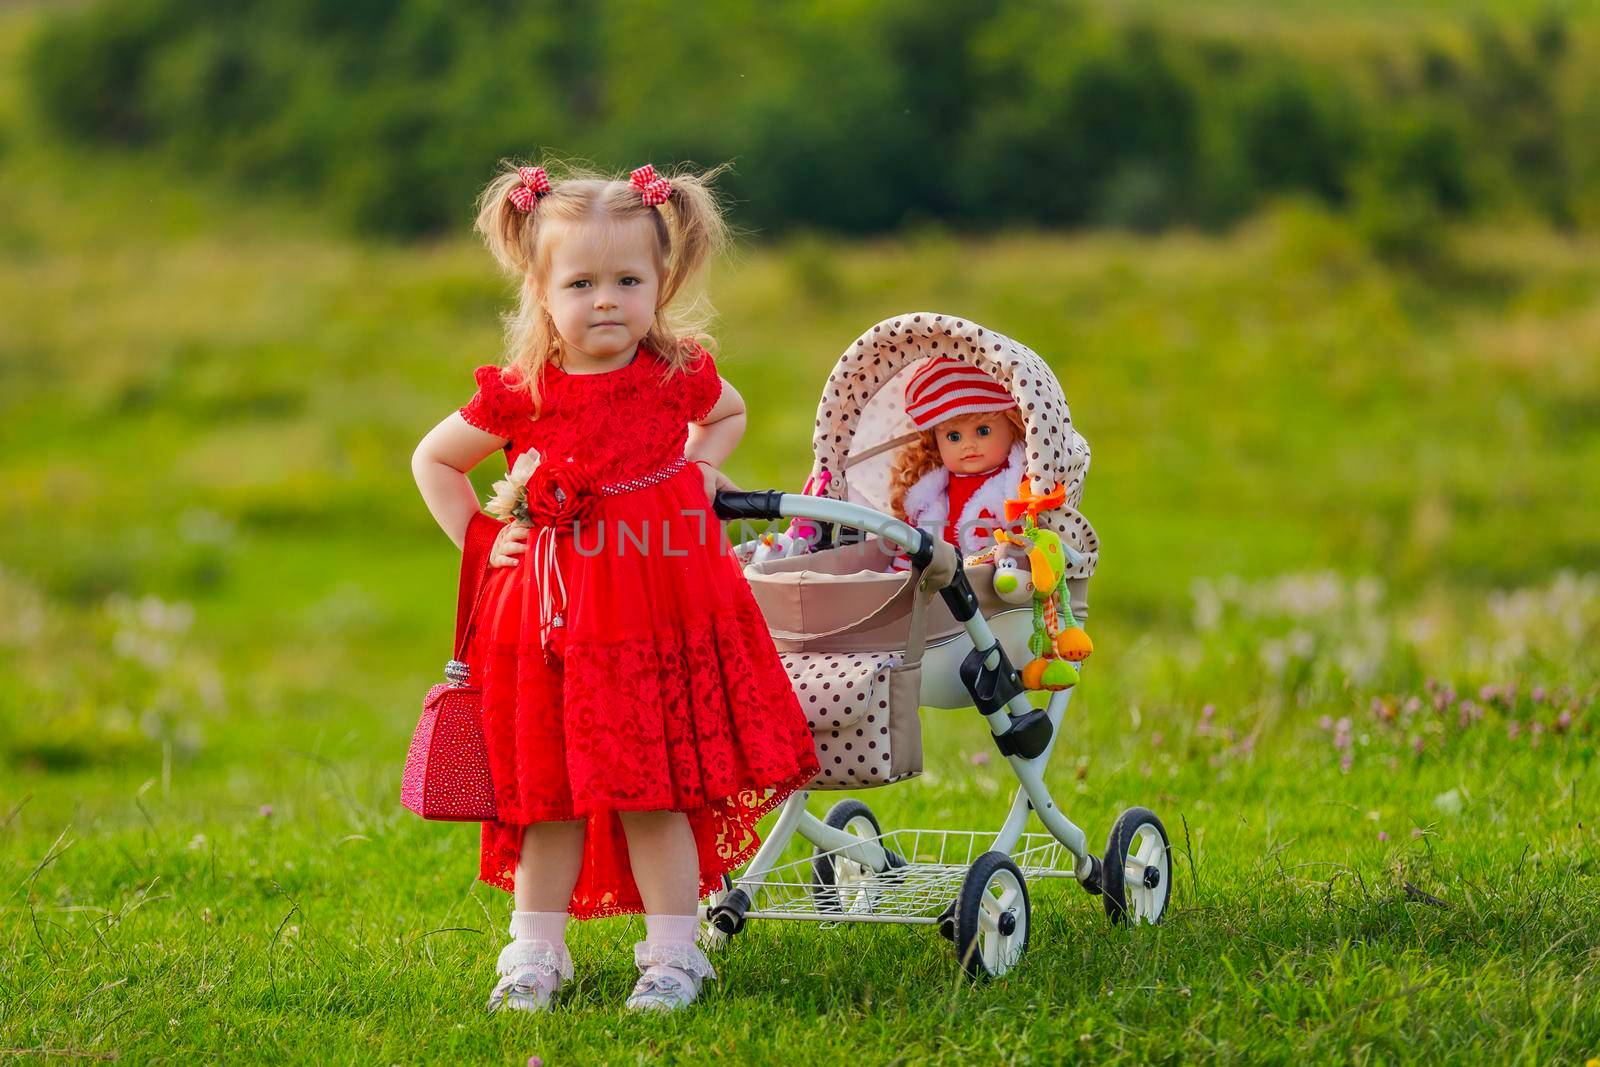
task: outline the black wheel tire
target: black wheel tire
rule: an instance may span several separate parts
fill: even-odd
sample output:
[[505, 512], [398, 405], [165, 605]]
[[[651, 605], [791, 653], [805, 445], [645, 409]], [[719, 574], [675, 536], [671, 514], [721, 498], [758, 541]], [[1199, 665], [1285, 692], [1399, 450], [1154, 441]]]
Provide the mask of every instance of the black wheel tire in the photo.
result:
[[731, 877], [725, 873], [721, 877], [720, 890], [708, 899], [706, 915], [703, 921], [703, 928], [700, 932], [699, 942], [707, 953], [724, 949], [737, 931], [730, 933], [715, 922], [715, 908], [710, 903], [710, 899], [724, 900], [733, 887]]
[[[844, 910], [844, 903], [835, 887], [836, 883], [835, 869], [832, 857], [825, 854], [825, 850], [819, 848], [814, 850], [812, 881], [813, 896], [819, 911], [838, 914]], [[847, 798], [833, 805], [822, 820], [829, 827], [850, 833], [849, 825], [853, 820], [864, 820], [871, 828], [871, 834], [855, 834], [862, 837], [876, 837], [882, 834], [881, 826], [870, 808], [860, 800]], [[905, 866], [905, 861], [891, 851], [888, 856], [890, 869]]]
[[[1031, 931], [1031, 913], [1026, 881], [1019, 869], [1005, 853], [992, 851], [980, 855], [969, 868], [955, 903], [955, 944], [957, 956], [966, 974], [975, 981], [982, 981], [1002, 975], [1015, 968], [1025, 953]], [[1018, 900], [1009, 911], [1013, 922], [1021, 923], [1020, 940], [992, 969], [983, 959], [979, 918], [985, 897], [990, 896], [990, 885], [998, 878], [1013, 880], [1020, 893]]]
[[954, 943], [956, 939], [956, 924], [955, 919], [956, 901], [951, 901], [939, 915], [937, 926], [938, 933], [943, 938]]
[[1127, 894], [1125, 863], [1136, 833], [1143, 827], [1151, 827], [1158, 834], [1165, 857], [1165, 876], [1168, 882], [1159, 899], [1159, 906], [1153, 918], [1141, 916], [1147, 923], [1159, 923], [1164, 916], [1171, 897], [1171, 842], [1160, 819], [1147, 808], [1135, 807], [1126, 810], [1116, 820], [1108, 836], [1106, 851], [1102, 859], [1102, 899], [1107, 916], [1113, 923], [1122, 924], [1130, 921]]

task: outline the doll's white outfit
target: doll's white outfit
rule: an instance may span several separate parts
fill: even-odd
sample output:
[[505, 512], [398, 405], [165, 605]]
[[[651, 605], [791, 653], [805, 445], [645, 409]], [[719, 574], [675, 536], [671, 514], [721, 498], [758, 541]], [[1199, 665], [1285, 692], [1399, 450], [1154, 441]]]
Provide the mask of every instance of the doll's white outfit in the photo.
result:
[[[1006, 462], [999, 469], [972, 475], [954, 474], [942, 465], [925, 474], [906, 491], [903, 502], [908, 523], [955, 545], [963, 556], [972, 555], [994, 545], [994, 532], [1004, 524], [1004, 506], [1007, 499], [1017, 498], [1025, 467], [1023, 446], [1018, 442], [1010, 449]], [[909, 568], [909, 559], [903, 556], [896, 559], [895, 569]]]

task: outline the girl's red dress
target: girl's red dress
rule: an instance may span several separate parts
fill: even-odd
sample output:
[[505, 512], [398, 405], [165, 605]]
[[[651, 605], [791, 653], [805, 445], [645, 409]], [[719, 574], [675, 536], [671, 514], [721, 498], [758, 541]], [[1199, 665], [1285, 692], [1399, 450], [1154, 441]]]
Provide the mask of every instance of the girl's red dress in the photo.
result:
[[[667, 480], [643, 489], [599, 497], [594, 511], [557, 540], [557, 560], [566, 585], [564, 654], [548, 663], [539, 636], [540, 574], [530, 549], [517, 565], [488, 571], [469, 661], [482, 682], [485, 731], [500, 820], [483, 825], [480, 878], [510, 891], [524, 826], [538, 821], [586, 819], [586, 851], [569, 910], [579, 918], [643, 911], [618, 812], [668, 809], [687, 812], [698, 845], [702, 897], [755, 853], [757, 820], [819, 771], [811, 734], [748, 586], [708, 506], [699, 465], [690, 464]], [[644, 478], [682, 460], [689, 423], [709, 413], [722, 389], [714, 362], [702, 349], [691, 369], [671, 375], [665, 362], [642, 346], [628, 366], [606, 373], [574, 375], [546, 366], [537, 418], [529, 394], [491, 365], [476, 369], [477, 392], [460, 413], [472, 425], [506, 439], [507, 465], [532, 448], [544, 462], [573, 459], [605, 484]]]

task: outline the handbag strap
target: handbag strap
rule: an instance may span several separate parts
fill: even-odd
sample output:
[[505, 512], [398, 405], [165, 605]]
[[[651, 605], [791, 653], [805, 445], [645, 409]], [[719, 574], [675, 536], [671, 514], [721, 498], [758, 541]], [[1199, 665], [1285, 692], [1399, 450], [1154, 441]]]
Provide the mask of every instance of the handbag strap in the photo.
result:
[[464, 537], [458, 592], [454, 654], [455, 661], [464, 661], [486, 584], [487, 565], [495, 539], [505, 524], [481, 512], [475, 512], [469, 521]]

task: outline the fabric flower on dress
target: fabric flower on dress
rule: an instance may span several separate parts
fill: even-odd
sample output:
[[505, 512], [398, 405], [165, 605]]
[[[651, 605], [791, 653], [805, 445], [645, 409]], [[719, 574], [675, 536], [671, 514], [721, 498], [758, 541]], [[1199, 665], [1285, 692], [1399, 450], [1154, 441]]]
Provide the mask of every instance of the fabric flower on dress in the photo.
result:
[[596, 506], [600, 492], [599, 483], [589, 470], [569, 459], [539, 465], [528, 480], [517, 517], [533, 525], [553, 527], [570, 525], [588, 516]]

